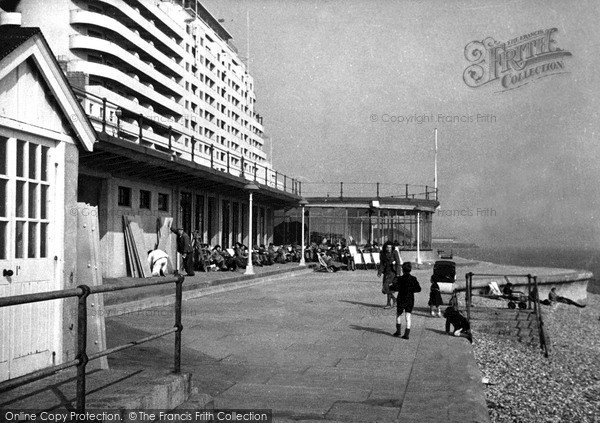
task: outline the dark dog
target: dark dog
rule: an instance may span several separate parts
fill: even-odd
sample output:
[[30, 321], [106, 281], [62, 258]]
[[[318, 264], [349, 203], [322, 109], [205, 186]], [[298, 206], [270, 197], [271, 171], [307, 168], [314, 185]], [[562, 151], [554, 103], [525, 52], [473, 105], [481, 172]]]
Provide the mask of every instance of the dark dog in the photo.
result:
[[450, 333], [450, 325], [454, 326], [453, 327], [453, 332], [454, 336], [461, 336], [466, 337], [472, 344], [472, 337], [470, 329], [470, 325], [467, 319], [454, 307], [450, 306], [451, 307], [447, 307], [443, 314], [446, 319], [446, 333]]

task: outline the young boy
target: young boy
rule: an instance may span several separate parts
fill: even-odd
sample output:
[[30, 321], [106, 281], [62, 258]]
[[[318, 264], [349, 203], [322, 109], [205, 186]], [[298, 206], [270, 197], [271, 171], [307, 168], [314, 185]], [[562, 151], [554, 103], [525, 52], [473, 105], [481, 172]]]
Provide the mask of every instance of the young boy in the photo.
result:
[[450, 333], [450, 325], [452, 325], [454, 329], [453, 335], [465, 337], [472, 343], [472, 335], [470, 329], [470, 325], [467, 319], [454, 307], [450, 305], [444, 312], [444, 316], [446, 319], [446, 333]]

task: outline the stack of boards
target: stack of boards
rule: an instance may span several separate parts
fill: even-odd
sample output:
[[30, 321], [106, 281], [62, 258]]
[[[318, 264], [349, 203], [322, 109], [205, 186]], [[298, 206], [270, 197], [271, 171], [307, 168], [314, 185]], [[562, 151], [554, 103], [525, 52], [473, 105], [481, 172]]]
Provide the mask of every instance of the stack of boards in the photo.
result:
[[[151, 270], [147, 258], [147, 252], [155, 247], [154, 245], [147, 246], [145, 241], [143, 227], [140, 216], [136, 215], [125, 215], [123, 218], [126, 253], [129, 268], [132, 277], [139, 278], [144, 278], [151, 277]], [[171, 250], [170, 226], [173, 219], [168, 217], [163, 218], [159, 218], [157, 222], [157, 248], [169, 253]], [[169, 259], [169, 268], [173, 267]]]

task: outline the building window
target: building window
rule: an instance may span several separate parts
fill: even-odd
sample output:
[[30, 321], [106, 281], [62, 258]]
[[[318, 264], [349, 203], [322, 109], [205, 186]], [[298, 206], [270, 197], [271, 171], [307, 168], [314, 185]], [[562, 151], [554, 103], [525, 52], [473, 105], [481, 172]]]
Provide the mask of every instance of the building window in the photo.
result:
[[150, 209], [151, 207], [151, 192], [149, 191], [144, 190], [140, 190], [139, 208], [142, 209]]
[[159, 193], [158, 196], [158, 210], [161, 211], [169, 211], [169, 194]]
[[118, 206], [131, 207], [131, 188], [119, 186], [118, 189]]

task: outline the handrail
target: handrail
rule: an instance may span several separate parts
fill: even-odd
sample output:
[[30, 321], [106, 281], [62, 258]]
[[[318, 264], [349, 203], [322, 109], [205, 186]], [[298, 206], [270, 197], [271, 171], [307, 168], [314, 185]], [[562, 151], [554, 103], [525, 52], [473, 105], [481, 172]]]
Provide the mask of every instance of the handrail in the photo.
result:
[[[5, 381], [0, 383], [0, 393], [38, 379], [52, 375], [59, 371], [75, 366], [77, 367], [76, 409], [78, 413], [84, 413], [86, 400], [86, 366], [89, 361], [165, 336], [171, 333], [175, 333], [174, 358], [174, 373], [180, 373], [181, 367], [181, 333], [183, 329], [181, 318], [182, 310], [182, 287], [184, 278], [181, 274], [171, 278], [148, 278], [138, 282], [121, 282], [116, 284], [91, 286], [85, 285], [80, 285], [76, 288], [4, 297], [0, 298], [0, 308], [18, 305], [64, 298], [78, 297], [77, 328], [77, 354], [75, 359], [58, 365], [48, 367], [26, 375]], [[164, 331], [153, 335], [108, 349], [87, 355], [87, 299], [90, 295], [108, 292], [158, 285], [168, 284], [169, 283], [176, 283], [175, 304], [175, 324], [173, 328]]]
[[527, 300], [528, 304], [527, 309], [531, 310], [533, 302], [534, 313], [535, 313], [538, 325], [540, 348], [547, 359], [549, 355], [549, 350], [546, 342], [543, 318], [542, 316], [540, 304], [537, 280], [537, 276], [529, 274], [510, 274], [476, 273], [470, 272], [465, 274], [466, 282], [465, 291], [465, 302], [467, 310], [467, 318], [470, 325], [470, 311], [472, 304], [472, 282], [473, 276], [494, 277], [502, 277], [506, 278], [511, 277], [527, 277], [528, 280], [527, 285], [528, 291]]
[[422, 199], [433, 200], [437, 201], [438, 197], [438, 189], [432, 186], [424, 185], [372, 182], [345, 182], [304, 182], [304, 197], [337, 197], [341, 198], [348, 197], [371, 197], [379, 199], [384, 198], [399, 198]]
[[[209, 156], [206, 160], [211, 163], [206, 165], [212, 169], [225, 171], [231, 174], [237, 171], [241, 177], [248, 177], [254, 181], [276, 189], [302, 196], [302, 184], [299, 180], [280, 173], [269, 166], [261, 165], [258, 161], [252, 160], [241, 154], [222, 147], [210, 139], [211, 143], [203, 142], [209, 146]], [[175, 153], [176, 148], [173, 144], [172, 139], [175, 134], [187, 135], [166, 122], [131, 111], [106, 98], [77, 87], [72, 87], [75, 94], [81, 97], [97, 101], [100, 105], [102, 112], [101, 116], [88, 115], [89, 119], [98, 121], [102, 128], [100, 132], [109, 134], [107, 126], [115, 127], [114, 121], [107, 117], [107, 107], [128, 111], [130, 116], [134, 116], [138, 121], [139, 133], [134, 134], [124, 130], [119, 123], [121, 118], [117, 117], [117, 134], [119, 138], [122, 132], [141, 138], [143, 137], [143, 124], [152, 123], [163, 127], [168, 133], [165, 145], [161, 145], [171, 153]], [[191, 162], [194, 162], [196, 143], [204, 141], [191, 136], [193, 140], [190, 147], [178, 150], [186, 154], [190, 153]], [[226, 155], [225, 163], [218, 164], [217, 156]], [[235, 159], [237, 163], [232, 164]], [[201, 150], [202, 155], [206, 154]]]

